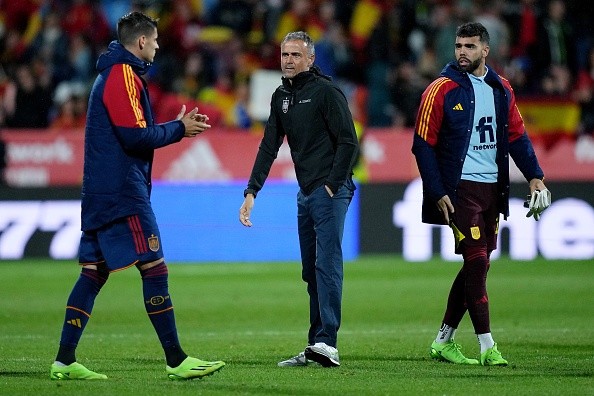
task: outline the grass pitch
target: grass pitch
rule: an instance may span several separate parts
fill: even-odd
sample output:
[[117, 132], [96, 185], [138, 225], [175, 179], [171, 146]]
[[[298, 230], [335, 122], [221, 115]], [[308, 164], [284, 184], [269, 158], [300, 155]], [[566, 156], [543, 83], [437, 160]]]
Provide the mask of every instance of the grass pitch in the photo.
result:
[[[278, 368], [275, 363], [304, 349], [308, 324], [308, 302], [298, 263], [170, 265], [170, 290], [176, 310], [177, 324], [183, 348], [191, 355], [210, 360], [225, 360], [228, 364], [222, 371], [202, 380], [170, 382], [165, 375], [163, 354], [143, 307], [140, 277], [134, 268], [112, 275], [99, 297], [77, 353], [78, 361], [110, 378], [106, 381], [49, 381], [49, 368], [58, 346], [66, 299], [80, 271], [74, 262], [38, 261], [0, 262], [0, 394], [15, 395], [236, 395], [594, 395], [594, 261], [551, 261], [511, 262], [503, 258], [493, 262], [489, 276], [492, 333], [510, 366], [489, 368], [460, 366], [432, 361], [427, 352], [440, 324], [449, 288], [460, 265], [451, 262], [407, 263], [395, 256], [373, 256], [346, 263], [342, 326], [339, 337], [341, 368]], [[478, 345], [467, 316], [456, 335], [467, 357], [478, 357]]]

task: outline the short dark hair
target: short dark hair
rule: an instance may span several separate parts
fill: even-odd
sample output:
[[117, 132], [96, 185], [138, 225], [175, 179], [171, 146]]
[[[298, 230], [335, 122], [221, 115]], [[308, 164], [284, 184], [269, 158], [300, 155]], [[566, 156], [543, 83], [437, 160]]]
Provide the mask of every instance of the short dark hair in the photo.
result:
[[470, 23], [465, 23], [457, 27], [456, 33], [456, 37], [473, 37], [478, 36], [481, 43], [489, 44], [490, 38], [489, 34], [487, 30], [481, 23], [475, 22], [468, 22]]
[[127, 45], [132, 44], [139, 36], [152, 34], [157, 27], [158, 20], [139, 12], [135, 11], [122, 16], [118, 21], [117, 28], [118, 41], [123, 45]]
[[302, 31], [298, 31], [294, 32], [291, 32], [286, 35], [280, 44], [283, 44], [288, 41], [300, 40], [304, 42], [308, 50], [308, 55], [315, 55], [315, 50], [314, 43], [310, 36], [306, 32]]

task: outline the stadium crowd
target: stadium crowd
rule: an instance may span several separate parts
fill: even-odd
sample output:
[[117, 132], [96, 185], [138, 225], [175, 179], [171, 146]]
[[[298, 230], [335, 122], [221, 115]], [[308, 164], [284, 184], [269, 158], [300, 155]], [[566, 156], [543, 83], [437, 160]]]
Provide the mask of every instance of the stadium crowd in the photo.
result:
[[202, 112], [210, 115], [213, 125], [255, 132], [261, 131], [261, 120], [254, 120], [249, 111], [250, 77], [257, 69], [279, 70], [279, 42], [288, 31], [306, 30], [316, 42], [316, 63], [337, 81], [348, 96], [354, 117], [363, 125], [374, 127], [413, 127], [421, 92], [453, 56], [451, 40], [458, 25], [470, 20], [481, 22], [491, 33], [490, 65], [511, 81], [519, 97], [533, 96], [558, 97], [575, 101], [581, 108], [581, 132], [594, 132], [594, 33], [592, 29], [593, 8], [585, 1], [548, 0], [219, 0], [20, 0], [0, 2], [0, 125], [4, 128], [78, 128], [84, 125], [87, 95], [95, 75], [95, 61], [115, 36], [116, 20], [128, 11], [139, 10], [159, 18], [160, 48], [153, 67], [147, 77], [158, 123], [175, 117], [181, 103], [197, 104]]

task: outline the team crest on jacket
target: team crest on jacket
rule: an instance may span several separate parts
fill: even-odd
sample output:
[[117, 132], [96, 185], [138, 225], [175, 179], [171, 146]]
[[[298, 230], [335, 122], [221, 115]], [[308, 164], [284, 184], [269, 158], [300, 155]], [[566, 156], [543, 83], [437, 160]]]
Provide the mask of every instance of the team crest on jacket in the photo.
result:
[[153, 234], [148, 239], [148, 244], [149, 248], [151, 251], [156, 252], [159, 250], [160, 246], [158, 237]]
[[289, 100], [290, 99], [286, 98], [284, 100], [283, 98], [282, 109], [283, 113], [287, 113], [288, 111], [289, 104]]

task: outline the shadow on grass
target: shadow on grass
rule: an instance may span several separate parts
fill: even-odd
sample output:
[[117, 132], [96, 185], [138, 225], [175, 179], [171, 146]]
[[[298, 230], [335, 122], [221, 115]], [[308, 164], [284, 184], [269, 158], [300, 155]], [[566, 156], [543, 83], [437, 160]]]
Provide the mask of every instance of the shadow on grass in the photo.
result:
[[376, 354], [371, 356], [366, 354], [367, 355], [357, 354], [350, 354], [345, 356], [341, 356], [341, 360], [349, 361], [388, 362], [417, 362], [430, 361], [430, 359], [428, 358], [417, 356], [404, 356], [386, 355], [382, 355]]
[[49, 367], [47, 371], [48, 372], [33, 371], [35, 372], [29, 371], [0, 371], [0, 377], [29, 378], [45, 378], [49, 379]]

